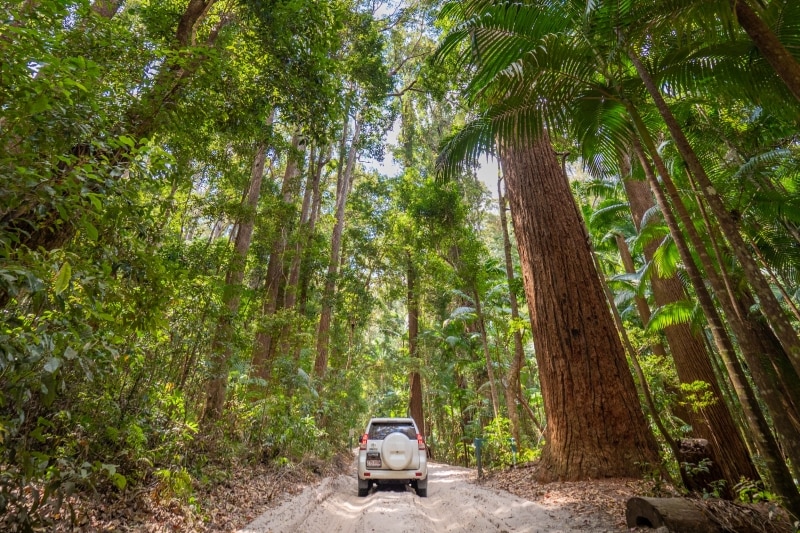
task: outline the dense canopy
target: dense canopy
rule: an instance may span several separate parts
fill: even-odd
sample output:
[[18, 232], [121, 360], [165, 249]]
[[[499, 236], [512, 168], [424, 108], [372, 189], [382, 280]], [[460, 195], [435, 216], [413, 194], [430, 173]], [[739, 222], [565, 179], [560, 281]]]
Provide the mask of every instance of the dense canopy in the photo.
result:
[[800, 140], [800, 3], [790, 0], [637, 1], [511, 0], [392, 1], [312, 0], [13, 0], [0, 2], [0, 437], [0, 526], [22, 530], [52, 525], [64, 498], [76, 492], [118, 493], [155, 483], [189, 502], [193, 483], [216, 483], [230, 465], [265, 461], [284, 467], [310, 457], [326, 459], [350, 447], [370, 416], [413, 416], [436, 461], [474, 465], [474, 438], [484, 438], [483, 461], [490, 469], [535, 460], [542, 480], [662, 476], [689, 491], [736, 500], [775, 500], [800, 517]]

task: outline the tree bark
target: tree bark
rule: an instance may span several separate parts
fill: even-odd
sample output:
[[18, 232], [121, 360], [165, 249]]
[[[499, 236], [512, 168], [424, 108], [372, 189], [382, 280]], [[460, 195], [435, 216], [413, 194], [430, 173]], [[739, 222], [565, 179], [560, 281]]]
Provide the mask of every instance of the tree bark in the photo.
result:
[[[317, 353], [315, 361], [314, 372], [317, 378], [323, 379], [327, 371], [329, 348], [329, 339], [334, 297], [339, 266], [340, 256], [345, 220], [345, 207], [354, 170], [362, 124], [360, 115], [356, 115], [354, 129], [346, 165], [337, 184], [337, 191], [335, 215], [335, 224], [331, 241], [331, 253], [322, 300], [322, 305], [317, 334]], [[344, 133], [346, 136], [346, 125]]]
[[[786, 500], [791, 512], [796, 513], [800, 510], [800, 496], [786, 465], [781, 459], [778, 445], [761, 411], [754, 393], [749, 384], [709, 292], [704, 284], [707, 278], [716, 291], [723, 295], [724, 290], [717, 276], [707, 252], [676, 189], [648, 131], [635, 109], [629, 106], [629, 111], [636, 127], [652, 158], [676, 209], [685, 223], [685, 227], [707, 272], [705, 278], [700, 272], [681, 232], [676, 219], [639, 141], [633, 138], [633, 146], [639, 158], [651, 187], [695, 290], [696, 295], [709, 323], [711, 332], [727, 370], [729, 378], [738, 397], [754, 443], [765, 462], [772, 487]], [[736, 318], [736, 313], [727, 309], [726, 313], [732, 326], [738, 329], [737, 336], [741, 334], [740, 344], [746, 356], [752, 348], [748, 345], [742, 345], [748, 341], [747, 329]], [[728, 305], [726, 297], [719, 300], [724, 309]]]
[[500, 159], [507, 182], [508, 194], [523, 272], [523, 277], [536, 347], [536, 354], [548, 426], [539, 477], [545, 480], [571, 480], [608, 477], [642, 477], [642, 464], [658, 464], [658, 449], [641, 410], [632, 376], [604, 296], [582, 219], [563, 171], [546, 134], [525, 147], [501, 146]]

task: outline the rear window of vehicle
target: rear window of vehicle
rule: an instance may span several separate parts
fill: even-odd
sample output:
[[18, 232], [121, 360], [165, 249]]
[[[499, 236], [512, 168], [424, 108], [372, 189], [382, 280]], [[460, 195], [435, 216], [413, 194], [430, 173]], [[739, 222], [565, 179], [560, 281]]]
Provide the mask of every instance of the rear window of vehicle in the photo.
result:
[[394, 432], [400, 432], [406, 435], [410, 439], [416, 439], [416, 432], [412, 423], [382, 422], [374, 422], [370, 427], [368, 435], [369, 435], [369, 439], [379, 440], [383, 440], [390, 434]]

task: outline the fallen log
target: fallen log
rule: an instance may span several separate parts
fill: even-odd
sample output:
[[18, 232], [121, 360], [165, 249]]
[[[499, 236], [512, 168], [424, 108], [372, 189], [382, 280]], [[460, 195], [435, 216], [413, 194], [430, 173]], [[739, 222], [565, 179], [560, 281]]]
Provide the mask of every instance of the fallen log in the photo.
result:
[[628, 527], [646, 527], [655, 528], [666, 527], [670, 533], [721, 533], [723, 530], [697, 506], [690, 500], [682, 498], [645, 498], [635, 497], [628, 500], [626, 511], [626, 519]]
[[764, 506], [736, 503], [719, 499], [704, 500], [685, 498], [656, 498], [634, 497], [628, 500], [626, 508], [626, 521], [629, 528], [640, 527], [665, 528], [671, 533], [792, 533], [794, 529], [784, 512], [775, 506]]

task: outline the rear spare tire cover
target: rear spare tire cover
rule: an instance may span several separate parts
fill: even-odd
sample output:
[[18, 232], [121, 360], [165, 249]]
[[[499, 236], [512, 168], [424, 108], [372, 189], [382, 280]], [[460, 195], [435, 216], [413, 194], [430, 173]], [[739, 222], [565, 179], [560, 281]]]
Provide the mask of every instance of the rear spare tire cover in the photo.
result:
[[387, 436], [383, 441], [381, 452], [381, 456], [384, 462], [393, 470], [401, 470], [406, 468], [411, 461], [412, 457], [412, 442], [404, 433], [394, 432]]

